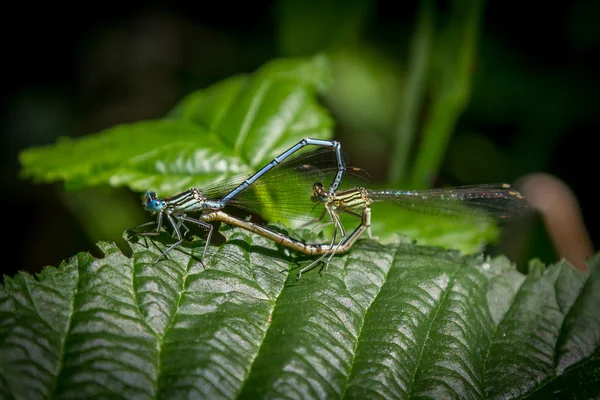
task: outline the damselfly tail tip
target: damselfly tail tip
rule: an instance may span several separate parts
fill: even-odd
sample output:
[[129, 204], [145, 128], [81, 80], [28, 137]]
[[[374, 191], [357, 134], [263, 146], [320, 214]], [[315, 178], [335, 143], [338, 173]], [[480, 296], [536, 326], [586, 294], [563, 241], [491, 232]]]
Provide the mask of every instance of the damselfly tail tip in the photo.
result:
[[517, 191], [508, 191], [509, 195], [515, 198], [520, 200], [524, 200], [524, 196], [520, 193]]

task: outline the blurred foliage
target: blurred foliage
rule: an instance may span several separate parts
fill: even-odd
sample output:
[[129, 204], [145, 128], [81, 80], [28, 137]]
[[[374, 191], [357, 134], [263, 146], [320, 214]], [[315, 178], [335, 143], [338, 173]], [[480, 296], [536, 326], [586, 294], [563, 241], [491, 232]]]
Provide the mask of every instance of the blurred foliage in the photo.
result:
[[[389, 155], [388, 182], [413, 188], [429, 188], [438, 174], [445, 155], [450, 136], [469, 99], [473, 68], [483, 2], [478, 0], [463, 2], [451, 2], [445, 15], [438, 14], [435, 2], [430, 0], [420, 2], [410, 46], [409, 58], [404, 67], [396, 61], [368, 47], [361, 49], [358, 33], [369, 14], [370, 2], [354, 1], [342, 7], [334, 2], [308, 3], [292, 0], [282, 2], [280, 34], [282, 53], [298, 54], [314, 50], [315, 42], [332, 52], [336, 74], [335, 86], [328, 99], [343, 120], [355, 133], [357, 142], [372, 137], [375, 143], [370, 150], [373, 156], [391, 145], [392, 151]], [[411, 149], [417, 149], [411, 163]], [[426, 112], [426, 118], [420, 118]]]

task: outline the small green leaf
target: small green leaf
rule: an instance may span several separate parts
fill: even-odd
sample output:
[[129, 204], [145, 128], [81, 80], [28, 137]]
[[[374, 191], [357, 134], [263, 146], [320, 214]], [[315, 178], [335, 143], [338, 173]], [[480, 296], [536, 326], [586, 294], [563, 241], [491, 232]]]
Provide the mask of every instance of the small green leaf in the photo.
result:
[[331, 84], [331, 72], [326, 57], [319, 55], [311, 58], [276, 60], [265, 65], [254, 74], [233, 77], [186, 96], [163, 120], [137, 122], [108, 129], [99, 133], [76, 139], [63, 138], [53, 145], [29, 149], [22, 152], [20, 158], [23, 168], [22, 175], [42, 182], [65, 181], [67, 187], [74, 188], [92, 186], [107, 183], [114, 186], [126, 186], [138, 191], [153, 189], [166, 196], [192, 187], [202, 187], [235, 175], [251, 173], [304, 137], [330, 138], [333, 123], [328, 113], [319, 103], [316, 97]]
[[296, 281], [296, 271], [312, 260], [245, 231], [225, 227], [220, 230], [229, 239], [220, 247], [210, 246], [204, 267], [199, 260], [205, 243], [199, 239], [173, 250], [165, 261], [153, 262], [171, 241], [166, 234], [155, 240], [139, 238], [131, 242], [132, 257], [125, 256], [115, 246], [100, 242], [102, 260], [81, 253], [57, 269], [49, 267], [35, 277], [22, 272], [13, 278], [6, 277], [0, 291], [0, 394], [5, 398], [190, 398], [265, 398], [270, 397], [327, 398], [547, 398], [559, 393], [571, 398], [590, 398], [598, 395], [600, 324], [600, 254], [590, 260], [590, 273], [584, 273], [563, 262], [547, 267], [533, 262], [529, 276], [522, 275], [504, 258], [490, 259], [398, 242], [382, 245], [369, 240], [359, 241], [349, 253], [333, 257], [327, 269], [315, 268]]

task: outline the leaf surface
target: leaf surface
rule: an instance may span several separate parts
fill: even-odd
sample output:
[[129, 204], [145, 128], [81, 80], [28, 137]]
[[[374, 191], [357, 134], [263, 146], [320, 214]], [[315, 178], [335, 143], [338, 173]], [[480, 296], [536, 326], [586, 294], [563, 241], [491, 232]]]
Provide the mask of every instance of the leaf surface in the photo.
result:
[[334, 256], [327, 269], [314, 268], [297, 281], [296, 271], [311, 261], [258, 236], [224, 226], [220, 231], [229, 238], [221, 247], [211, 246], [204, 268], [199, 259], [204, 244], [197, 240], [170, 252], [168, 261], [153, 262], [169, 242], [166, 234], [155, 240], [142, 239], [131, 242], [132, 254], [129, 258], [113, 245], [99, 244], [106, 256], [100, 260], [81, 253], [58, 268], [49, 267], [36, 277], [23, 273], [5, 279], [0, 292], [0, 392], [4, 397], [31, 398], [105, 397], [140, 398], [242, 398], [285, 397], [318, 398], [543, 398], [557, 392], [569, 398], [591, 397], [598, 394], [598, 343], [600, 339], [599, 255], [590, 260], [590, 274], [583, 273], [563, 262], [546, 267], [534, 261], [529, 275], [523, 276], [504, 258], [491, 259], [396, 241], [384, 246], [370, 240], [359, 241], [348, 254]]

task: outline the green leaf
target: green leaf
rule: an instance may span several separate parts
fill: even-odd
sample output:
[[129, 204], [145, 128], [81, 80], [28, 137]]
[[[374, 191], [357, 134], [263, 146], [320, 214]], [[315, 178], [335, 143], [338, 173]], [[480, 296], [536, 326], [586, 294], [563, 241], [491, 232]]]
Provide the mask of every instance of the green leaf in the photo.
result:
[[385, 243], [400, 235], [415, 241], [421, 245], [441, 246], [460, 251], [466, 254], [481, 252], [485, 246], [498, 240], [501, 230], [491, 221], [462, 218], [446, 218], [438, 216], [422, 214], [404, 209], [392, 203], [380, 203], [371, 205], [373, 212], [373, 219], [371, 227], [374, 236]]
[[210, 246], [204, 269], [199, 259], [205, 242], [197, 240], [173, 250], [166, 261], [153, 262], [171, 240], [166, 234], [155, 240], [133, 240], [131, 258], [109, 243], [99, 244], [106, 257], [99, 259], [81, 253], [58, 268], [49, 267], [35, 277], [23, 273], [5, 279], [0, 291], [0, 396], [4, 398], [190, 398], [261, 398], [284, 397], [309, 398], [549, 398], [556, 392], [571, 399], [598, 396], [600, 323], [600, 254], [591, 260], [589, 275], [562, 262], [546, 267], [535, 261], [528, 276], [521, 275], [505, 258], [490, 259], [395, 241], [384, 246], [369, 240], [359, 241], [348, 254], [334, 256], [326, 270], [315, 268], [296, 281], [296, 271], [312, 260], [244, 231], [225, 227], [220, 231], [229, 238], [221, 247]]
[[109, 183], [113, 186], [126, 186], [138, 191], [153, 189], [163, 194], [171, 194], [193, 187], [202, 187], [235, 175], [251, 173], [304, 137], [330, 138], [333, 123], [328, 113], [318, 102], [317, 96], [330, 86], [331, 72], [326, 58], [319, 55], [311, 58], [277, 60], [267, 64], [252, 75], [236, 76], [215, 84], [209, 88], [192, 93], [185, 98], [162, 120], [146, 121], [117, 126], [95, 134], [76, 139], [63, 138], [53, 145], [28, 149], [21, 153], [20, 158], [23, 168], [22, 175], [42, 182], [65, 181], [67, 187], [76, 188]]

